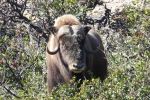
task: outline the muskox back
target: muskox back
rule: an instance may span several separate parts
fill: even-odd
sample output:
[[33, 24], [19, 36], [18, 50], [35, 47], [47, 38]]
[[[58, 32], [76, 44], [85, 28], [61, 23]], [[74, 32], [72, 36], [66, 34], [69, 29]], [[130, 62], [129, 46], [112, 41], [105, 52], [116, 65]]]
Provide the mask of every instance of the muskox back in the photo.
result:
[[56, 19], [56, 20], [54, 25], [55, 31], [54, 33], [50, 35], [46, 50], [46, 54], [47, 74], [47, 78], [49, 91], [51, 91], [53, 87], [60, 83], [69, 82], [69, 81], [75, 74], [77, 80], [80, 79], [90, 79], [93, 77], [99, 77], [102, 81], [106, 78], [107, 74], [107, 60], [104, 52], [104, 48], [100, 37], [95, 31], [95, 30], [88, 26], [82, 25], [80, 23], [76, 17], [72, 15], [64, 15]]

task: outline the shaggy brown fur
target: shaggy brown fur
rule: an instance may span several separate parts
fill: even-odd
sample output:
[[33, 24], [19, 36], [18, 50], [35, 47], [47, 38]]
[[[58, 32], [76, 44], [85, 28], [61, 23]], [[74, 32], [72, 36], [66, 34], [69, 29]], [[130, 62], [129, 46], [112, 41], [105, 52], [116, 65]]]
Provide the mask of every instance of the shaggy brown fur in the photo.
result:
[[[106, 78], [107, 74], [107, 60], [104, 52], [104, 48], [100, 37], [99, 36], [93, 29], [89, 30], [91, 28], [86, 28], [86, 26], [81, 25], [79, 21], [75, 16], [71, 15], [64, 15], [62, 16], [57, 18], [55, 21], [54, 28], [55, 26], [58, 30], [55, 35], [52, 34], [49, 39], [49, 41], [47, 45], [46, 56], [46, 62], [48, 71], [47, 74], [48, 88], [50, 93], [53, 88], [53, 87], [59, 84], [60, 83], [69, 82], [70, 79], [75, 75], [77, 80], [80, 79], [90, 79], [93, 77], [99, 77], [102, 81]], [[85, 68], [78, 69], [78, 68], [72, 66], [72, 62], [73, 63], [80, 60], [77, 59], [78, 54], [81, 54], [80, 50], [84, 52], [84, 57], [81, 58], [85, 57], [85, 61], [79, 62], [82, 63], [87, 63], [83, 66], [85, 66]], [[76, 34], [79, 38], [80, 35], [80, 40], [82, 40], [82, 38], [86, 38], [85, 39], [84, 47], [83, 49], [79, 49], [83, 47], [80, 46], [80, 43], [77, 41]], [[93, 51], [96, 50], [96, 52], [85, 52], [85, 49], [89, 51]], [[64, 49], [64, 48], [66, 44], [67, 49]]]

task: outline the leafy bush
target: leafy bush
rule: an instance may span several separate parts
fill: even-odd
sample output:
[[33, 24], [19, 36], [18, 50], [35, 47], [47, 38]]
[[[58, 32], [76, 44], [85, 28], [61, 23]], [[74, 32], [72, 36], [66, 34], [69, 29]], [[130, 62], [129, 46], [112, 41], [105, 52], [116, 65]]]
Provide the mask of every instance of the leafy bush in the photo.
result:
[[[149, 31], [150, 27], [149, 14], [150, 16], [149, 8], [145, 8], [141, 10], [132, 7], [128, 7], [122, 12], [123, 16], [126, 16], [126, 20], [130, 35], [125, 35], [120, 32], [113, 31], [114, 33], [108, 35], [107, 40], [103, 38], [105, 44], [107, 57], [109, 62], [109, 75], [107, 79], [102, 83], [101, 83], [99, 79], [85, 80], [79, 89], [77, 85], [81, 82], [75, 82], [75, 78], [72, 79], [70, 84], [61, 84], [53, 90], [53, 92], [49, 94], [47, 90], [46, 76], [45, 53], [45, 47], [46, 43], [43, 39], [40, 43], [26, 30], [22, 26], [18, 29], [11, 31], [13, 33], [0, 33], [0, 87], [0, 99], [9, 100], [16, 99], [21, 100], [19, 99], [33, 100], [31, 99], [46, 100], [59, 100], [63, 99], [80, 100], [90, 99], [95, 100], [135, 100], [133, 99], [142, 100], [148, 100], [150, 97], [150, 61], [150, 39]], [[72, 9], [77, 6], [76, 0], [64, 0], [65, 3], [62, 4], [62, 0], [55, 1], [51, 4], [45, 3], [47, 0], [42, 3], [41, 2], [39, 7], [41, 16], [46, 13], [47, 9], [53, 8], [56, 15], [61, 9], [65, 9], [65, 13], [79, 14], [83, 10], [78, 8]], [[101, 31], [100, 31], [102, 37], [107, 35]], [[57, 14], [54, 18], [58, 16]]]

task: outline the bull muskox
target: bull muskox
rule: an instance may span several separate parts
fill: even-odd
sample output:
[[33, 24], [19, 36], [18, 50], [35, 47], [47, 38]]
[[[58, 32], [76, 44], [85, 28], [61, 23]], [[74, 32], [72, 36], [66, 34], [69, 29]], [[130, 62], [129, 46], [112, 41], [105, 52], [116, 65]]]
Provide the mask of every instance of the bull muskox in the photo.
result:
[[53, 87], [61, 83], [69, 82], [70, 79], [75, 75], [77, 80], [80, 79], [90, 79], [91, 77], [95, 77], [95, 78], [99, 77], [102, 81], [106, 78], [107, 74], [107, 60], [104, 52], [104, 48], [100, 37], [92, 28], [88, 26], [82, 25], [76, 17], [72, 15], [68, 14], [57, 18], [55, 21], [54, 28], [53, 26], [54, 33], [50, 35], [49, 40], [47, 44], [46, 51], [46, 62], [48, 71], [47, 73], [48, 85], [49, 91], [51, 91]]

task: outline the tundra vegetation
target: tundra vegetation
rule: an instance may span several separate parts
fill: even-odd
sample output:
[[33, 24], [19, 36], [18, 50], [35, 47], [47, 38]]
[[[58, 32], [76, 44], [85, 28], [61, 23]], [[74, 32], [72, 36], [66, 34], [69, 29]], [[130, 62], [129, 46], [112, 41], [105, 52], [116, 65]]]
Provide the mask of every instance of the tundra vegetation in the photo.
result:
[[84, 4], [79, 5], [76, 0], [52, 0], [45, 0], [41, 1], [37, 0], [1, 0], [0, 3], [0, 71], [0, 100], [18, 100], [23, 99], [28, 100], [32, 99], [45, 100], [60, 100], [64, 99], [79, 100], [89, 99], [98, 100], [142, 100], [149, 100], [150, 96], [150, 28], [150, 0], [144, 0], [143, 6], [140, 9], [137, 5], [141, 0], [133, 0], [133, 6], [129, 6], [125, 8], [122, 12], [117, 12], [114, 14], [110, 14], [109, 18], [104, 17], [108, 20], [105, 25], [100, 26], [99, 30], [97, 30], [99, 34], [102, 38], [107, 58], [109, 63], [108, 68], [109, 75], [102, 84], [99, 79], [85, 80], [78, 89], [78, 84], [81, 81], [75, 82], [75, 78], [72, 79], [70, 84], [62, 84], [54, 88], [50, 94], [48, 93], [46, 81], [46, 74], [45, 51], [47, 38], [52, 31], [51, 27], [55, 18], [66, 13], [74, 14], [80, 19], [82, 23], [90, 24], [90, 22], [96, 19], [90, 19], [86, 17], [86, 12], [92, 10], [96, 4], [100, 5], [103, 3], [97, 0], [90, 1]]

